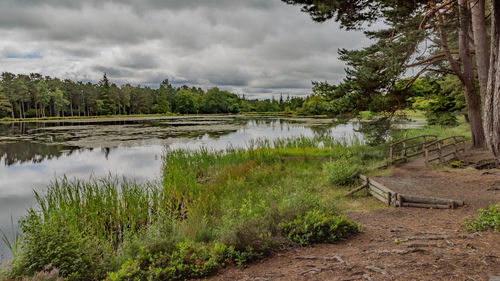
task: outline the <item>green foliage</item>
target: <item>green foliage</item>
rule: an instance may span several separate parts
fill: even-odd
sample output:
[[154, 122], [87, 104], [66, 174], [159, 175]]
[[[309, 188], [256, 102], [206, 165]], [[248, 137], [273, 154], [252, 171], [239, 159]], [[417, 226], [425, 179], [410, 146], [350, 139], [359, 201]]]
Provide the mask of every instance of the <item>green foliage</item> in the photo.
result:
[[339, 185], [350, 185], [356, 181], [359, 174], [359, 167], [346, 157], [341, 158], [335, 161], [331, 161], [324, 164], [324, 168], [326, 171], [328, 181], [334, 184]]
[[63, 81], [36, 73], [27, 75], [3, 72], [0, 79], [0, 118], [9, 117], [13, 119], [36, 118], [75, 116], [126, 115], [133, 114], [137, 115], [150, 114], [166, 114], [172, 112], [182, 114], [195, 114], [199, 113], [214, 114], [221, 114], [247, 112], [283, 112], [286, 108], [289, 114], [293, 113], [300, 109], [304, 102], [304, 98], [288, 96], [285, 100], [281, 95], [279, 102], [273, 98], [264, 100], [246, 99], [244, 95], [240, 97], [232, 93], [213, 88], [205, 92], [202, 88], [189, 87], [185, 85], [177, 88], [170, 84], [167, 80], [163, 81], [158, 89], [127, 84], [120, 87], [110, 81], [106, 75], [96, 84], [91, 83], [75, 82], [67, 79]]
[[287, 237], [298, 244], [305, 245], [312, 243], [320, 242], [324, 243], [325, 242], [331, 243], [347, 237], [351, 235], [359, 232], [360, 228], [357, 224], [349, 221], [343, 216], [334, 216], [325, 214], [315, 210], [316, 211], [311, 211], [302, 216], [300, 216], [292, 221], [281, 225], [282, 230]]
[[328, 105], [328, 104], [321, 95], [311, 95], [306, 99], [300, 112], [301, 114], [310, 115], [319, 115], [327, 113]]
[[11, 215], [11, 233], [5, 232], [4, 230], [0, 229], [0, 239], [9, 249], [13, 256], [17, 256], [18, 254], [21, 241], [21, 234], [16, 228], [14, 224], [13, 218]]
[[17, 278], [24, 276], [31, 276], [37, 272], [44, 270], [47, 265], [51, 265], [60, 270], [61, 275], [67, 277], [68, 280], [94, 280], [99, 278], [108, 269], [100, 263], [103, 254], [98, 244], [88, 238], [85, 238], [84, 233], [78, 232], [63, 224], [59, 223], [57, 218], [51, 217], [42, 220], [34, 211], [30, 211], [21, 223], [21, 227], [23, 234], [20, 254], [13, 259], [9, 276]]
[[453, 126], [457, 126], [458, 122], [456, 115], [464, 111], [465, 107], [465, 101], [462, 86], [460, 80], [454, 76], [448, 75], [438, 79], [432, 79], [428, 78], [422, 79], [417, 79], [408, 90], [413, 91], [413, 96], [409, 100], [412, 104], [413, 109], [425, 111], [428, 124], [430, 125]]
[[[329, 173], [315, 157], [335, 159], [368, 165], [373, 165], [384, 158], [370, 148], [355, 143], [349, 146], [330, 137], [304, 138], [274, 140], [273, 142], [262, 140], [250, 143], [248, 149], [228, 149], [224, 151], [199, 150], [195, 151], [178, 150], [165, 152], [163, 185], [140, 185], [111, 179], [82, 181], [61, 180], [48, 187], [46, 194], [37, 197], [37, 204], [22, 221], [23, 236], [20, 249], [11, 265], [10, 276], [18, 278], [41, 271], [49, 263], [60, 270], [60, 275], [69, 280], [96, 280], [106, 278], [110, 280], [156, 280], [181, 279], [203, 276], [229, 263], [242, 265], [246, 262], [267, 255], [278, 246], [289, 244], [292, 236], [309, 243], [334, 241], [354, 232], [354, 227], [342, 218], [330, 216], [343, 196], [324, 196], [332, 192], [343, 193], [342, 187], [333, 187], [328, 180]], [[288, 233], [283, 231], [282, 223], [290, 224]], [[299, 224], [306, 225], [305, 233], [298, 230]]]
[[212, 89], [208, 90], [206, 94], [202, 96], [201, 109], [201, 113], [238, 113], [239, 111], [238, 96], [234, 94], [224, 91], [220, 91], [217, 87]]
[[485, 210], [479, 208], [477, 217], [471, 218], [462, 223], [466, 230], [471, 231], [491, 231], [500, 232], [500, 203], [489, 206], [489, 208]]
[[449, 166], [453, 168], [459, 168], [463, 167], [465, 163], [464, 162], [463, 160], [455, 160], [450, 162], [449, 161]]
[[111, 281], [134, 280], [184, 280], [190, 278], [205, 276], [228, 263], [234, 262], [232, 261], [240, 255], [232, 247], [228, 247], [223, 244], [217, 243], [210, 246], [200, 246], [185, 242], [178, 243], [173, 251], [169, 253], [163, 252], [152, 252], [148, 249], [142, 248], [138, 255], [134, 259], [130, 259], [122, 265], [119, 271], [108, 274], [107, 280]]
[[180, 91], [176, 93], [174, 100], [174, 111], [177, 113], [185, 114], [189, 114], [198, 113], [199, 107], [199, 97], [189, 90], [180, 90]]

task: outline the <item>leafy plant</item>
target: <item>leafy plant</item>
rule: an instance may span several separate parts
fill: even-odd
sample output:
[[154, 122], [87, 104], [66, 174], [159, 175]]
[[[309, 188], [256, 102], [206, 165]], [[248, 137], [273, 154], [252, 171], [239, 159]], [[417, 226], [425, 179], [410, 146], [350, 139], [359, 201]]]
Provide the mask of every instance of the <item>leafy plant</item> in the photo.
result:
[[464, 166], [465, 162], [462, 160], [454, 160], [449, 162], [449, 166], [453, 168], [459, 168]]
[[343, 216], [338, 217], [338, 216], [327, 215], [321, 212], [315, 210], [306, 213], [305, 215], [301, 216], [290, 222], [282, 224], [283, 233], [290, 239], [298, 244], [305, 245], [312, 243], [319, 242], [325, 243], [326, 242], [330, 243], [359, 232], [360, 228], [357, 224], [349, 221]]
[[489, 206], [487, 210], [481, 209], [478, 210], [478, 215], [473, 218], [467, 219], [463, 224], [466, 230], [471, 231], [487, 231], [491, 230], [496, 232], [500, 232], [500, 203]]
[[100, 262], [106, 255], [104, 251], [99, 247], [98, 243], [89, 238], [85, 237], [84, 233], [76, 231], [60, 223], [52, 217], [47, 218], [44, 222], [32, 209], [21, 223], [21, 227], [23, 231], [23, 239], [20, 253], [16, 256], [12, 262], [9, 276], [17, 278], [24, 276], [31, 276], [37, 272], [45, 270], [47, 265], [51, 265], [59, 269], [60, 275], [65, 277], [69, 280], [92, 280], [99, 279], [107, 269], [105, 265]]
[[129, 260], [123, 264], [119, 271], [115, 272], [109, 273], [106, 280], [112, 281], [133, 280], [180, 280], [188, 278], [207, 276], [206, 275], [230, 262], [234, 259], [242, 256], [232, 248], [220, 243], [216, 243], [211, 246], [199, 246], [186, 242], [177, 243], [175, 250], [170, 253], [164, 252], [153, 252], [142, 247], [140, 252], [135, 258]]
[[326, 170], [326, 174], [328, 181], [334, 184], [339, 185], [348, 185], [353, 183], [356, 181], [359, 171], [359, 167], [350, 160], [345, 157], [343, 158], [325, 163], [324, 168]]

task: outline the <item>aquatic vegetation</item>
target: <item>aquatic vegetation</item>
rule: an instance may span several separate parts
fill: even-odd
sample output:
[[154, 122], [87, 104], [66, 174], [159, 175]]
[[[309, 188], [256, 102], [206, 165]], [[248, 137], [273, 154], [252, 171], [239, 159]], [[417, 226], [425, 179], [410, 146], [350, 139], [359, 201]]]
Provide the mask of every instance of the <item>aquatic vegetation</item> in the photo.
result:
[[[337, 206], [347, 199], [341, 196], [349, 187], [350, 182], [344, 172], [338, 173], [339, 180], [334, 180], [330, 169], [324, 169], [325, 161], [347, 161], [361, 171], [377, 165], [384, 160], [384, 154], [358, 143], [347, 144], [332, 138], [302, 138], [273, 140], [260, 140], [250, 143], [246, 149], [231, 148], [221, 151], [202, 149], [194, 151], [180, 150], [166, 150], [164, 157], [164, 172], [162, 182], [139, 185], [123, 179], [112, 178], [83, 181], [62, 179], [49, 186], [45, 194], [35, 194], [38, 203], [21, 222], [23, 234], [20, 250], [11, 263], [10, 277], [32, 276], [50, 264], [59, 270], [61, 276], [68, 280], [110, 279], [115, 280], [179, 279], [203, 276], [229, 263], [240, 264], [267, 255], [280, 245], [294, 243], [302, 244], [340, 239], [356, 232], [358, 227], [339, 215]], [[384, 145], [376, 149], [385, 150]]]

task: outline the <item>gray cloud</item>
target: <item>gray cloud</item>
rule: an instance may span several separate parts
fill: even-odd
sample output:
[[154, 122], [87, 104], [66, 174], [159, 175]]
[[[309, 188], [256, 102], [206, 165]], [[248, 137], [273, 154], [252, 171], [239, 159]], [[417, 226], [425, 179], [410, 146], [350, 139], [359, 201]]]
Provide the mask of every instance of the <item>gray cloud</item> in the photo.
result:
[[344, 76], [344, 63], [338, 60], [337, 48], [359, 48], [368, 42], [361, 33], [341, 31], [335, 22], [319, 24], [313, 22], [295, 7], [285, 5], [279, 0], [91, 0], [1, 0], [0, 8], [0, 70], [18, 73], [39, 72], [43, 74], [84, 81], [98, 81], [104, 71], [116, 84], [129, 83], [156, 86], [166, 77], [176, 84], [185, 83], [205, 88], [216, 86], [254, 97], [267, 97], [280, 93], [302, 95], [310, 92], [311, 80], [327, 80], [337, 84]]

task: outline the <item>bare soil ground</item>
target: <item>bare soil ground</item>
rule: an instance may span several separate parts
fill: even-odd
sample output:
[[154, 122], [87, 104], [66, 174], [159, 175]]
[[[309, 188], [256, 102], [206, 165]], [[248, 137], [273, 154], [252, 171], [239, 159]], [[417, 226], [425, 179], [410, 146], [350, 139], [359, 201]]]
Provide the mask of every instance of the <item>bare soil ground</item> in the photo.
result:
[[[422, 159], [393, 168], [392, 176], [377, 178], [389, 187], [402, 193], [464, 200], [467, 206], [454, 210], [436, 210], [408, 208], [397, 208], [359, 213], [348, 213], [347, 217], [363, 226], [362, 232], [350, 239], [334, 244], [320, 244], [302, 248], [297, 248], [279, 253], [258, 263], [252, 264], [244, 269], [230, 266], [208, 280], [448, 280], [499, 280], [494, 276], [500, 276], [500, 234], [491, 232], [471, 233], [465, 232], [461, 225], [465, 218], [475, 216], [477, 208], [486, 208], [491, 204], [500, 202], [500, 182], [500, 170], [489, 170], [486, 175], [484, 170], [470, 168], [458, 169], [437, 168], [425, 169]], [[468, 150], [460, 158], [466, 162], [475, 162], [491, 157], [488, 152]]]

